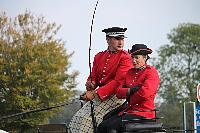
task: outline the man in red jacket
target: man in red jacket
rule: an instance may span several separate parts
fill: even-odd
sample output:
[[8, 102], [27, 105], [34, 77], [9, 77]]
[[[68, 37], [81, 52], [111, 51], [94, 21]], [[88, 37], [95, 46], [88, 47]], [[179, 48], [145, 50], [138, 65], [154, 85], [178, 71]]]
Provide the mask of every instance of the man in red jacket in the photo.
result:
[[[108, 45], [108, 49], [99, 53], [95, 55], [91, 75], [89, 76], [85, 85], [87, 90], [82, 96], [85, 100], [90, 101], [91, 99], [94, 103], [94, 112], [96, 119], [97, 125], [103, 120], [103, 116], [110, 111], [115, 108], [121, 105], [124, 101], [118, 99], [115, 94], [117, 89], [124, 79], [127, 71], [133, 66], [131, 60], [131, 56], [127, 51], [123, 50], [124, 44], [124, 38], [125, 38], [124, 34], [127, 28], [114, 27], [105, 29], [101, 31], [106, 33], [106, 38]], [[70, 123], [69, 128], [72, 133], [93, 132], [93, 128], [91, 115], [90, 108], [90, 102], [87, 102], [73, 117]]]
[[135, 44], [129, 52], [131, 55], [134, 68], [130, 69], [127, 73], [123, 83], [122, 84], [117, 90], [116, 95], [119, 99], [127, 99], [128, 101], [128, 105], [126, 105], [123, 111], [116, 115], [115, 115], [101, 123], [98, 128], [98, 133], [105, 133], [113, 131], [118, 131], [118, 132], [122, 131], [123, 127], [122, 119], [124, 120], [137, 119], [141, 120], [141, 121], [147, 118], [155, 118], [154, 103], [154, 101], [157, 91], [160, 82], [158, 74], [155, 68], [151, 66], [146, 64], [146, 62], [149, 58], [148, 54], [149, 54], [153, 53], [151, 49], [147, 48], [147, 46], [143, 44]]

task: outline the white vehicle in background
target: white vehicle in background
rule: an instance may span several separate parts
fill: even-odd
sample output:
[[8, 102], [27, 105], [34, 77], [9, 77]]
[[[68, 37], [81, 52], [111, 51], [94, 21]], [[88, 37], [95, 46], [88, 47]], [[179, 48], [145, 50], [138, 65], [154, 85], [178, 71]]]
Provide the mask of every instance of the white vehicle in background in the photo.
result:
[[8, 133], [8, 132], [1, 130], [0, 129], [0, 133]]

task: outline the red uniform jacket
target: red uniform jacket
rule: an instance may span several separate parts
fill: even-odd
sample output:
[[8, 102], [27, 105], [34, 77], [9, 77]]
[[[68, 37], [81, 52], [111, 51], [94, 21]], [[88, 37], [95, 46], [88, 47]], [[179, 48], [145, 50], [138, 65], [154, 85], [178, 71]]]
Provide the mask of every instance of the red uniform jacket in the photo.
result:
[[123, 81], [125, 77], [126, 73], [129, 69], [133, 67], [130, 54], [128, 54], [128, 52], [124, 50], [118, 51], [114, 53], [112, 53], [108, 50], [101, 52], [96, 55], [95, 56], [92, 69], [91, 77], [89, 75], [88, 80], [88, 81], [91, 80], [90, 78], [92, 77], [92, 81], [96, 81], [95, 82], [99, 88], [96, 89], [96, 92], [101, 100], [102, 101], [103, 101], [111, 95], [116, 93], [116, 90]]
[[[124, 82], [123, 85], [126, 85], [127, 88], [122, 88], [122, 86], [121, 86], [117, 89], [116, 96], [121, 99], [124, 98], [129, 98], [126, 96], [128, 89], [128, 88], [140, 85], [142, 87], [132, 95], [131, 95], [129, 100], [128, 107], [123, 111], [119, 114], [119, 115], [123, 113], [123, 112], [127, 112], [129, 114], [134, 114], [142, 116], [148, 118], [155, 118], [155, 112], [153, 111], [147, 112], [150, 110], [154, 110], [154, 101], [156, 94], [160, 81], [158, 74], [155, 68], [151, 66], [147, 65], [146, 64], [146, 68], [141, 70], [140, 70], [133, 68], [128, 71]], [[138, 111], [148, 111], [146, 112], [136, 112]]]

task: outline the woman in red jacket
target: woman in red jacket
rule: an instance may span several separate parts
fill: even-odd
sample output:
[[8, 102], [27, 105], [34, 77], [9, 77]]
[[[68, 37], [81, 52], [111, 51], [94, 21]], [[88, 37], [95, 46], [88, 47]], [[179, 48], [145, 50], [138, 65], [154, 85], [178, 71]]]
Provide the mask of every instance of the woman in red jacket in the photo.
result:
[[149, 54], [153, 53], [151, 49], [147, 48], [147, 46], [143, 44], [135, 44], [129, 52], [131, 55], [134, 68], [131, 68], [127, 73], [125, 79], [123, 83], [117, 90], [116, 94], [119, 99], [127, 99], [128, 103], [124, 110], [108, 119], [103, 121], [98, 127], [98, 133], [105, 133], [109, 132], [113, 130], [120, 132], [122, 130], [123, 126], [122, 119], [128, 120], [133, 119], [140, 119], [141, 121], [147, 118], [155, 118], [154, 103], [154, 101], [158, 87], [160, 82], [158, 74], [155, 68], [151, 66], [146, 64], [146, 62], [149, 58], [148, 54]]

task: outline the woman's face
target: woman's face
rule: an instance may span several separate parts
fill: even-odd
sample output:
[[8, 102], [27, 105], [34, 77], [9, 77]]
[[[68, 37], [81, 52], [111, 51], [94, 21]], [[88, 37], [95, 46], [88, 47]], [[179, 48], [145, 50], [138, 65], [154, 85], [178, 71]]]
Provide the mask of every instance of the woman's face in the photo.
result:
[[132, 62], [135, 68], [139, 68], [145, 65], [146, 63], [146, 56], [144, 55], [131, 55], [132, 58]]

